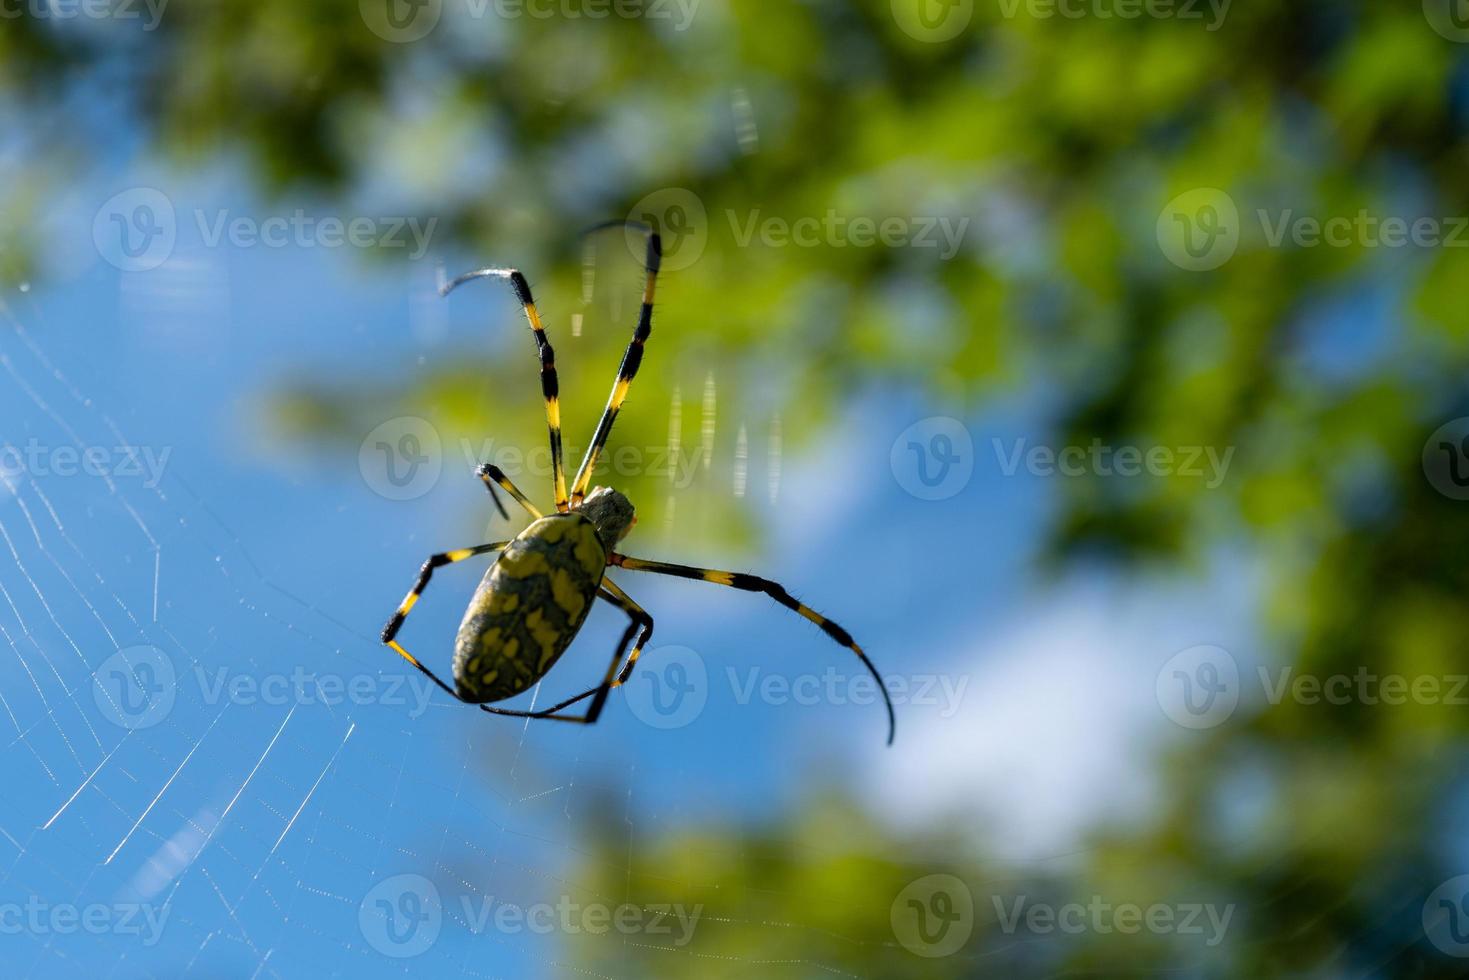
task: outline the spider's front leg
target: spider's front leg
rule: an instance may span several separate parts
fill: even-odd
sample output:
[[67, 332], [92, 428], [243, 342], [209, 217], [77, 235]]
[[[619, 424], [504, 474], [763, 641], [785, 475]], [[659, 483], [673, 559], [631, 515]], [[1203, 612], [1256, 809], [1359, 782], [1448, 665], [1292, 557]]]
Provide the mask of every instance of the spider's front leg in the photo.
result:
[[466, 273], [443, 285], [439, 291], [445, 296], [464, 282], [480, 278], [500, 278], [508, 281], [521, 305], [528, 324], [532, 331], [540, 364], [540, 374], [553, 470], [553, 482], [557, 512], [567, 512], [569, 508], [563, 462], [559, 398], [559, 385], [554, 353], [526, 279], [518, 270], [501, 268], [487, 268]]
[[506, 490], [534, 520], [540, 519], [543, 515], [505, 474], [499, 467], [489, 463], [483, 463], [474, 471], [494, 497], [494, 486], [497, 484]]

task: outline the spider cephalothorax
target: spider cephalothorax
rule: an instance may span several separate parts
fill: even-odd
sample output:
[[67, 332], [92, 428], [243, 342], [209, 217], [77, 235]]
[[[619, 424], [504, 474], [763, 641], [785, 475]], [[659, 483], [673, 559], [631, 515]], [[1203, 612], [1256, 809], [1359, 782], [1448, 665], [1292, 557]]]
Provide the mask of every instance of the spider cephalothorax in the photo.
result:
[[[596, 722], [610, 690], [626, 682], [653, 632], [653, 618], [605, 574], [609, 567], [653, 572], [709, 582], [766, 595], [820, 627], [828, 636], [853, 652], [877, 681], [887, 708], [890, 744], [894, 733], [894, 707], [877, 669], [845, 629], [798, 601], [778, 583], [753, 575], [633, 558], [614, 550], [636, 521], [632, 503], [618, 491], [600, 486], [587, 493], [591, 475], [640, 365], [651, 326], [655, 282], [661, 259], [660, 237], [642, 225], [647, 238], [646, 277], [638, 321], [591, 444], [568, 490], [563, 466], [558, 385], [554, 354], [524, 275], [514, 269], [485, 269], [465, 274], [442, 288], [444, 294], [470, 279], [490, 277], [508, 279], [520, 301], [536, 342], [551, 452], [556, 513], [545, 517], [498, 467], [485, 463], [475, 471], [499, 505], [494, 487], [504, 488], [535, 520], [514, 539], [434, 554], [423, 565], [417, 580], [384, 629], [381, 639], [448, 693], [489, 713], [521, 717], [552, 718], [588, 724]], [[437, 568], [483, 554], [497, 554], [467, 609], [455, 642], [454, 687], [447, 685], [396, 641], [397, 634]], [[600, 597], [622, 608], [630, 620], [601, 684], [542, 710], [525, 711], [489, 706], [527, 690], [546, 674], [579, 631], [594, 600]], [[592, 699], [584, 715], [564, 714], [562, 710], [587, 698]], [[637, 633], [637, 641], [624, 662], [623, 655]]]
[[592, 521], [602, 540], [610, 549], [622, 540], [631, 529], [636, 520], [634, 508], [626, 496], [613, 488], [598, 486], [589, 493], [575, 510]]

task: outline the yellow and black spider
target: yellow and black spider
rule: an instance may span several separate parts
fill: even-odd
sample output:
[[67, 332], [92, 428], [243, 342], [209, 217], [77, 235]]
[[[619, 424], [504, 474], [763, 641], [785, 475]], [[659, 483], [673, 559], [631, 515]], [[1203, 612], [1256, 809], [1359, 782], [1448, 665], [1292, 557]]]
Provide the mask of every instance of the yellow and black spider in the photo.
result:
[[[492, 714], [596, 723], [610, 690], [626, 682], [653, 632], [654, 619], [605, 574], [609, 566], [702, 580], [766, 595], [819, 626], [832, 639], [853, 651], [876, 680], [887, 708], [890, 745], [895, 731], [894, 708], [880, 673], [847, 631], [791, 596], [781, 584], [756, 576], [635, 558], [613, 550], [635, 523], [634, 507], [622, 493], [607, 487], [586, 491], [594, 468], [642, 360], [646, 340], [650, 335], [655, 283], [661, 259], [660, 235], [643, 228], [647, 238], [645, 287], [637, 324], [593, 439], [568, 494], [563, 468], [557, 377], [553, 352], [524, 275], [513, 269], [483, 269], [464, 274], [441, 288], [444, 295], [467, 280], [490, 277], [507, 279], [521, 304], [537, 345], [554, 476], [556, 513], [545, 517], [497, 466], [483, 463], [475, 472], [494, 497], [496, 484], [505, 489], [534, 519], [515, 539], [435, 554], [424, 562], [416, 582], [382, 631], [382, 640], [450, 695]], [[473, 595], [456, 637], [452, 689], [396, 641], [398, 632], [437, 568], [481, 554], [498, 554]], [[542, 678], [574, 639], [598, 595], [620, 607], [631, 619], [600, 685], [540, 711], [522, 711], [492, 707], [488, 704], [520, 694]], [[584, 715], [561, 714], [566, 708], [591, 696], [592, 700]], [[642, 632], [621, 670], [622, 657], [639, 626]], [[589, 231], [628, 223], [612, 222]]]

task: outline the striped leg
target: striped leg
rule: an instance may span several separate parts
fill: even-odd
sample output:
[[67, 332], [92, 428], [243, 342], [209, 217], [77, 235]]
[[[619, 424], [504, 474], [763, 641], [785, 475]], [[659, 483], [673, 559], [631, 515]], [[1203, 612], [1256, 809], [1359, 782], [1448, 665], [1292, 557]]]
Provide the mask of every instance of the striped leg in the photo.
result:
[[503, 488], [530, 514], [533, 519], [540, 519], [543, 515], [498, 467], [485, 462], [476, 469], [476, 475], [483, 481], [493, 496], [496, 483]]
[[[613, 681], [613, 674], [607, 674], [613, 688], [621, 688], [633, 672], [633, 666], [642, 655], [643, 648], [652, 637], [652, 617], [628, 595], [620, 589], [610, 577], [604, 576], [602, 580], [602, 588], [611, 594], [611, 599], [626, 610], [628, 615], [633, 617], [633, 623], [642, 623], [642, 632], [638, 637], [638, 643], [633, 648], [632, 654], [627, 655], [627, 662], [617, 674], [617, 679]], [[617, 667], [617, 661], [613, 661], [613, 666]]]
[[833, 640], [853, 651], [877, 682], [885, 701], [889, 724], [888, 744], [892, 743], [895, 732], [895, 715], [893, 705], [884, 681], [867, 655], [844, 628], [792, 597], [783, 586], [770, 580], [751, 575], [640, 559], [613, 553], [609, 560], [610, 564], [627, 569], [653, 572], [714, 583], [752, 592], [761, 592], [819, 626]]
[[634, 623], [639, 622], [639, 613], [643, 623], [643, 629], [624, 666], [617, 674], [615, 680], [611, 680], [611, 688], [619, 687], [627, 681], [642, 651], [653, 634], [654, 624], [653, 618], [639, 606], [608, 577], [604, 576], [603, 585], [606, 590], [614, 594], [614, 599], [634, 617]]
[[488, 480], [484, 480], [485, 475], [478, 470], [475, 475], [479, 475], [485, 483], [486, 488], [502, 518], [509, 521], [509, 515], [494, 486]]
[[395, 638], [409, 614], [416, 605], [429, 583], [436, 568], [462, 561], [474, 556], [503, 550], [510, 542], [503, 541], [431, 555], [423, 564], [416, 581], [382, 631], [381, 641], [393, 649], [408, 662], [427, 676], [442, 689], [457, 697], [453, 688], [447, 685], [401, 646]]
[[585, 496], [596, 464], [642, 360], [645, 342], [650, 334], [655, 285], [661, 261], [661, 238], [656, 232], [649, 232], [645, 265], [645, 286], [638, 320], [633, 337], [626, 349], [617, 377], [590, 445], [576, 475], [571, 492], [571, 506], [576, 507]]
[[511, 269], [487, 268], [466, 273], [441, 287], [440, 293], [445, 296], [456, 287], [473, 279], [490, 277], [508, 279], [523, 308], [526, 318], [533, 332], [539, 357], [541, 380], [553, 467], [556, 508], [558, 512], [567, 512], [569, 508], [563, 462], [558, 380], [554, 360], [554, 352], [548, 340], [526, 279], [519, 271]]
[[[623, 680], [642, 648], [653, 633], [653, 618], [611, 581], [605, 578], [598, 595], [623, 609], [628, 614], [630, 622], [615, 650], [606, 675], [601, 685], [564, 700], [549, 708], [532, 712], [495, 708], [482, 704], [481, 709], [493, 714], [517, 717], [552, 719], [593, 725], [598, 719], [611, 689], [622, 682], [617, 676], [617, 668], [635, 633], [642, 628], [637, 645], [623, 673]], [[560, 710], [589, 697], [595, 697], [584, 715], [578, 716], [559, 714]]]

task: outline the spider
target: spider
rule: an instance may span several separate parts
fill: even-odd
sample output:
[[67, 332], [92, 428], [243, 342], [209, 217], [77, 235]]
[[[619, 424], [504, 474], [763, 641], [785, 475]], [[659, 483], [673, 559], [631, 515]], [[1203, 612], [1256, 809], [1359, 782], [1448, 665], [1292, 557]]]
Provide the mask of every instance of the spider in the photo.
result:
[[[552, 463], [556, 514], [543, 515], [499, 468], [486, 462], [474, 471], [504, 513], [494, 486], [502, 487], [533, 519], [516, 538], [434, 554], [423, 563], [415, 583], [384, 628], [381, 640], [448, 694], [491, 714], [592, 724], [598, 720], [610, 691], [626, 682], [654, 631], [654, 619], [605, 573], [609, 566], [694, 579], [766, 595], [820, 627], [831, 638], [856, 654], [881, 689], [888, 716], [888, 744], [894, 740], [894, 707], [880, 673], [845, 629], [794, 598], [781, 584], [758, 576], [631, 557], [614, 550], [636, 522], [633, 504], [618, 490], [600, 486], [586, 491], [595, 467], [641, 363], [651, 326], [655, 284], [661, 260], [661, 238], [652, 228], [618, 220], [588, 230], [629, 225], [646, 235], [645, 283], [639, 317], [593, 439], [568, 490], [563, 467], [558, 386], [554, 355], [525, 277], [516, 269], [490, 268], [471, 271], [441, 286], [441, 296], [472, 279], [507, 279], [524, 311], [537, 347]], [[486, 554], [497, 555], [474, 593], [457, 634], [453, 664], [454, 687], [450, 687], [396, 641], [397, 634], [438, 568]], [[601, 684], [543, 710], [519, 711], [490, 705], [524, 692], [546, 675], [577, 634], [597, 596], [621, 608], [630, 618]], [[591, 697], [583, 715], [564, 710]], [[624, 662], [623, 655], [636, 632], [638, 639]]]

